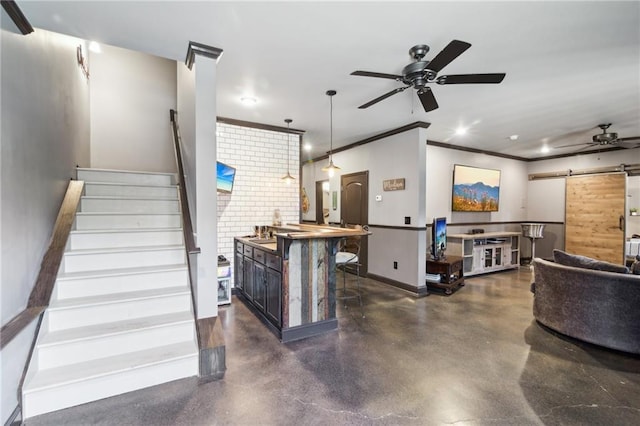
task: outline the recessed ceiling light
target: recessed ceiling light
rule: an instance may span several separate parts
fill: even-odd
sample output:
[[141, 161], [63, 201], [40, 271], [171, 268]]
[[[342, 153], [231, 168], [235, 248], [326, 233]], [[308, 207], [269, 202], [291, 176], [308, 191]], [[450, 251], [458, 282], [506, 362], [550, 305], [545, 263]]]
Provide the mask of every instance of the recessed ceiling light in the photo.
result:
[[240, 100], [244, 106], [253, 106], [257, 103], [257, 99], [253, 97], [249, 97], [245, 96], [246, 97], [241, 97]]
[[514, 134], [510, 136], [509, 135], [509, 139], [512, 141], [514, 141], [518, 140], [519, 136], [520, 135]]
[[467, 129], [463, 127], [460, 127], [455, 130], [456, 135], [465, 135], [467, 133]]
[[304, 146], [304, 150], [307, 151], [311, 151], [312, 147], [312, 145], [308, 143], [307, 142]]
[[542, 153], [546, 153], [550, 152], [550, 148], [546, 145], [542, 147], [540, 151]]
[[91, 41], [89, 45], [89, 50], [95, 53], [101, 53], [101, 48], [100, 44], [94, 41]]

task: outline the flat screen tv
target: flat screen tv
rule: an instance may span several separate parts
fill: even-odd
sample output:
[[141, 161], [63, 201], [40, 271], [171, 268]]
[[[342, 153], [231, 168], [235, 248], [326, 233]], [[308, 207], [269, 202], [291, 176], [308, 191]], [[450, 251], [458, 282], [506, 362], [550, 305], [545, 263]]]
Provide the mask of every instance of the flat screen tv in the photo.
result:
[[443, 257], [446, 250], [446, 246], [447, 234], [446, 230], [447, 224], [445, 217], [440, 217], [438, 218], [434, 218], [432, 228], [432, 254], [433, 258], [437, 260]]
[[486, 169], [455, 164], [454, 167], [452, 201], [452, 211], [457, 212], [493, 212], [498, 211], [499, 207], [500, 181], [500, 170]]
[[217, 192], [222, 193], [230, 194], [232, 193], [236, 170], [236, 169], [221, 162], [217, 162]]

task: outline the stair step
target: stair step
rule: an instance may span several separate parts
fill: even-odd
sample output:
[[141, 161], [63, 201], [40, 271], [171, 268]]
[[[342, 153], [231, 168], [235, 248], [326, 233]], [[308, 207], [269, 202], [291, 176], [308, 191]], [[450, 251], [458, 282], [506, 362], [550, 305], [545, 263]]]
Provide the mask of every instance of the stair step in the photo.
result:
[[133, 213], [113, 212], [109, 213], [99, 212], [76, 212], [75, 229], [82, 230], [109, 229], [155, 228], [176, 228], [181, 227], [181, 217], [179, 213]]
[[127, 171], [103, 169], [95, 169], [77, 168], [77, 179], [89, 182], [131, 183], [129, 184], [146, 185], [167, 186], [176, 184], [175, 174], [171, 173], [161, 173], [145, 172]]
[[137, 196], [154, 197], [170, 197], [177, 198], [177, 187], [172, 185], [163, 186], [155, 185], [144, 185], [125, 183], [99, 182], [85, 182], [84, 189], [84, 195], [91, 196], [120, 196], [133, 197]]
[[161, 288], [182, 285], [187, 285], [189, 281], [187, 266], [183, 264], [173, 265], [144, 267], [124, 268], [116, 270], [102, 270], [59, 274], [55, 286], [54, 300], [78, 297], [97, 296], [103, 294], [145, 290], [153, 288]]
[[183, 245], [173, 245], [169, 246], [120, 248], [104, 249], [89, 249], [68, 251], [64, 253], [63, 260], [63, 267], [62, 271], [65, 273], [85, 271], [91, 271], [137, 267], [183, 264], [186, 264], [186, 260], [185, 249]]
[[137, 291], [132, 292], [108, 294], [52, 301], [48, 309], [48, 330], [53, 331], [90, 325], [178, 312], [191, 309], [191, 294], [188, 286], [179, 286]]
[[112, 212], [135, 213], [179, 213], [179, 203], [177, 198], [165, 198], [159, 197], [155, 198], [147, 197], [130, 197], [96, 196], [82, 196], [80, 203], [80, 211], [85, 212], [97, 212], [108, 213]]
[[65, 365], [88, 361], [151, 348], [193, 339], [195, 335], [195, 324], [192, 312], [188, 310], [172, 313], [91, 325], [68, 329], [46, 332], [38, 342], [37, 351], [38, 366], [40, 370], [59, 367]]
[[186, 377], [198, 375], [198, 350], [195, 341], [188, 341], [86, 362], [44, 370], [37, 371], [23, 386], [23, 419], [37, 415], [61, 409]]
[[70, 250], [127, 247], [140, 247], [158, 245], [178, 245], [183, 244], [183, 236], [181, 228], [172, 228], [158, 229], [148, 228], [150, 229], [90, 230], [76, 230], [70, 232], [69, 245]]

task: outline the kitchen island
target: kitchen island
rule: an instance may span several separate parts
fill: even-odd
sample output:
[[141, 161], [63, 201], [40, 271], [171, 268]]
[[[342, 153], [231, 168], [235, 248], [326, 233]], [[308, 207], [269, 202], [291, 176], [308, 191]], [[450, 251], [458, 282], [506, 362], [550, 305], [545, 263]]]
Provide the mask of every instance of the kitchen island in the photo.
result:
[[236, 295], [282, 342], [297, 340], [337, 329], [338, 325], [336, 317], [336, 272], [335, 257], [341, 238], [370, 235], [367, 230], [303, 224], [289, 224], [284, 226], [273, 227], [274, 235], [271, 239], [252, 237], [235, 237], [235, 265], [234, 270]]

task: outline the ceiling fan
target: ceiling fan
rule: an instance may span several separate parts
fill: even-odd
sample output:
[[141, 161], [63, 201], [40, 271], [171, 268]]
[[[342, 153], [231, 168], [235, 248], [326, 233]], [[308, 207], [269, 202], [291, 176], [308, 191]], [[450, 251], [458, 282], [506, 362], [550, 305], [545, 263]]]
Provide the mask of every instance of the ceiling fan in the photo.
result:
[[437, 75], [441, 70], [469, 48], [471, 44], [463, 41], [453, 40], [430, 61], [422, 60], [430, 48], [426, 45], [416, 45], [409, 50], [409, 54], [415, 61], [404, 67], [401, 75], [362, 71], [353, 71], [351, 75], [381, 78], [392, 79], [404, 84], [406, 86], [397, 88], [378, 97], [360, 106], [360, 109], [367, 108], [393, 95], [412, 87], [417, 90], [417, 94], [426, 112], [434, 110], [439, 107], [430, 87], [426, 84], [434, 83], [442, 85], [447, 84], [494, 84], [501, 83], [505, 76], [504, 73], [483, 74]]
[[[598, 126], [603, 132], [592, 136], [592, 142], [565, 145], [556, 147], [558, 148], [562, 148], [585, 145], [581, 150], [596, 146], [604, 146], [608, 145], [615, 146], [620, 146], [626, 148], [631, 148], [640, 147], [640, 136], [623, 138], [618, 138], [618, 134], [613, 132], [606, 132], [611, 125], [611, 122], [606, 124], [599, 124]], [[637, 141], [639, 142], [632, 142]]]

